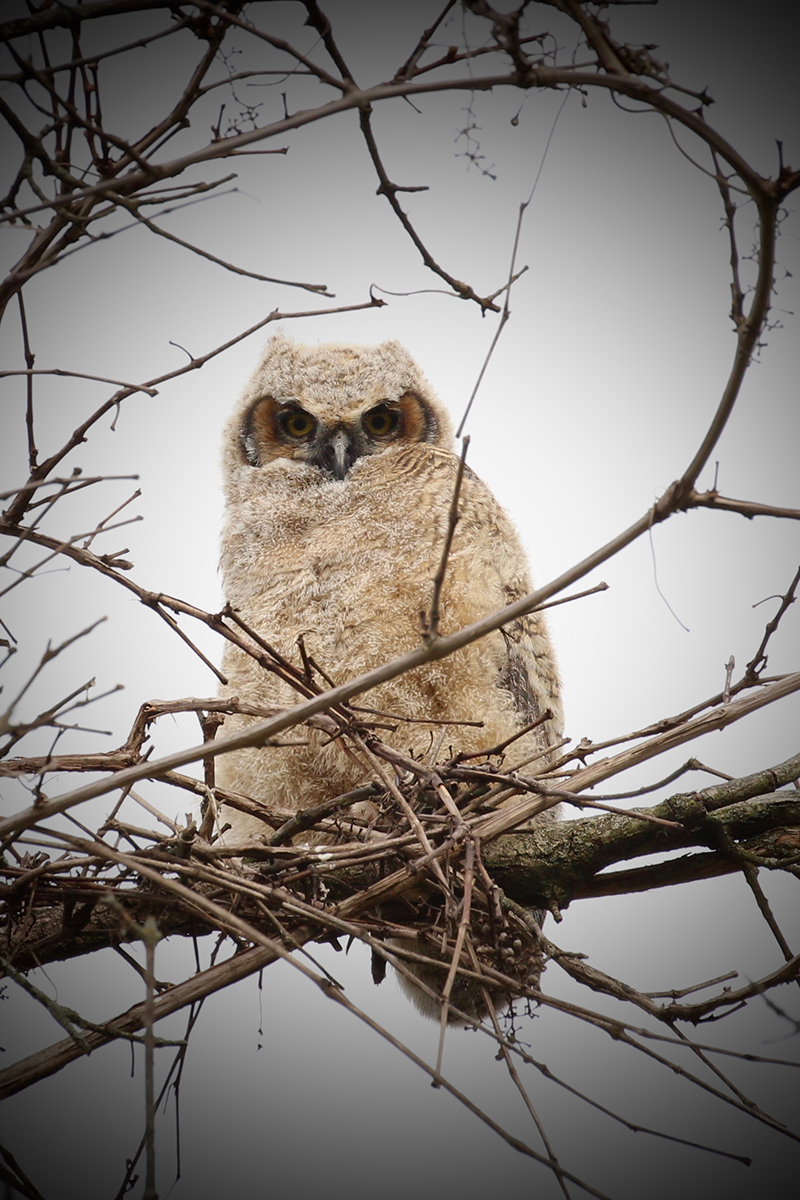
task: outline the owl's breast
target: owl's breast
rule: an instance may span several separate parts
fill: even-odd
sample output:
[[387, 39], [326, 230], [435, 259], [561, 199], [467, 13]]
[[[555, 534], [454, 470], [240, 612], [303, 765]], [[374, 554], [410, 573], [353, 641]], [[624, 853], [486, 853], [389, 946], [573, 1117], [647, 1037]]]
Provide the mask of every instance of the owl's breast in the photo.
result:
[[226, 597], [248, 623], [285, 653], [292, 653], [299, 633], [313, 640], [320, 655], [340, 659], [346, 648], [358, 659], [360, 645], [369, 661], [412, 647], [419, 639], [419, 608], [426, 607], [445, 536], [454, 475], [453, 456], [426, 446], [415, 446], [358, 460], [344, 481], [330, 480], [307, 468], [277, 462], [262, 470], [248, 469], [237, 483], [237, 503], [229, 506], [223, 541], [222, 564]]

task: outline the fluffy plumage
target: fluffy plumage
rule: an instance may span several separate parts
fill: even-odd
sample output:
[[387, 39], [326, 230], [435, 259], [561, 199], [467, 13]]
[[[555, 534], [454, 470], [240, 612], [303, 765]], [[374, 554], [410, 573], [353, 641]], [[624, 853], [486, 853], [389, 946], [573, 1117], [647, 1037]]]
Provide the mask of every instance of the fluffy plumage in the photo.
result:
[[[334, 682], [341, 682], [419, 645], [419, 612], [430, 607], [432, 582], [442, 551], [458, 464], [449, 418], [414, 361], [397, 341], [371, 347], [332, 344], [306, 348], [280, 334], [272, 339], [226, 426], [223, 453], [226, 501], [221, 560], [226, 598], [248, 624], [285, 657], [300, 666], [299, 642]], [[483, 721], [483, 727], [447, 725], [443, 753], [479, 751], [499, 744], [550, 707], [555, 717], [513, 744], [504, 767], [523, 762], [559, 737], [561, 723], [557, 669], [542, 615], [531, 614], [442, 660], [419, 668], [364, 695], [362, 702], [400, 717], [445, 721]], [[441, 632], [453, 632], [530, 591], [525, 557], [512, 524], [485, 485], [467, 469], [461, 490], [460, 511], [441, 599]], [[306, 808], [365, 782], [364, 771], [321, 731], [302, 730], [308, 745], [240, 750], [217, 761], [219, 786], [282, 809]], [[286, 707], [298, 702], [297, 692], [229, 645], [222, 664], [229, 683], [222, 693], [252, 704]], [[440, 726], [399, 722], [397, 732], [381, 734], [405, 753], [425, 756]], [[226, 808], [222, 813], [236, 841], [258, 835], [265, 828], [257, 819]], [[228, 716], [225, 731], [241, 728], [253, 718]]]

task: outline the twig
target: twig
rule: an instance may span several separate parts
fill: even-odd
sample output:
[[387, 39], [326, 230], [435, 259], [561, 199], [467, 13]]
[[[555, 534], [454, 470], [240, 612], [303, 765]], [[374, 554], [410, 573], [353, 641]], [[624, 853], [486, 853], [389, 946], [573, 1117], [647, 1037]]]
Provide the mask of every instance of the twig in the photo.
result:
[[426, 615], [423, 611], [420, 615], [421, 632], [423, 640], [427, 645], [439, 635], [440, 605], [441, 592], [456, 526], [459, 519], [458, 503], [465, 469], [465, 461], [470, 441], [469, 437], [464, 437], [463, 444], [448, 516], [448, 525], [441, 557], [434, 581], [430, 612]]
[[692, 490], [690, 494], [690, 501], [691, 507], [704, 507], [737, 513], [750, 519], [759, 516], [800, 520], [800, 510], [744, 500], [732, 499], [721, 495], [713, 489], [702, 493]]
[[464, 943], [469, 931], [474, 871], [475, 850], [473, 841], [468, 840], [466, 844], [463, 871], [463, 894], [461, 902], [461, 913], [450, 965], [441, 996], [440, 1031], [437, 1057], [436, 1074], [441, 1074], [445, 1038], [447, 1027], [450, 997], [460, 961]]

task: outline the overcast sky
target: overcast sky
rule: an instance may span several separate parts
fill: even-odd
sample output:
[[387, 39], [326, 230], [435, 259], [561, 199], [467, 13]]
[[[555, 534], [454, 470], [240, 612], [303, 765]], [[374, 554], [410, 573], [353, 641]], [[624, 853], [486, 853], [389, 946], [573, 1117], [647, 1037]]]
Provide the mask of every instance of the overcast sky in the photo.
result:
[[[528, 550], [535, 582], [545, 583], [637, 519], [688, 463], [716, 408], [733, 358], [728, 244], [720, 200], [699, 144], [679, 133], [682, 155], [660, 116], [627, 113], [604, 94], [521, 93], [510, 89], [472, 97], [460, 92], [376, 106], [375, 129], [393, 182], [430, 188], [401, 199], [438, 262], [483, 295], [506, 280], [519, 208], [542, 170], [522, 227], [511, 315], [469, 417], [470, 463], [512, 514]], [[214, 197], [163, 218], [164, 228], [258, 274], [327, 284], [337, 301], [235, 275], [139, 228], [80, 252], [31, 283], [26, 302], [36, 363], [139, 382], [175, 368], [262, 320], [267, 314], [365, 302], [375, 284], [387, 307], [283, 323], [299, 341], [404, 341], [458, 421], [496, 331], [496, 318], [443, 293], [387, 207], [351, 112], [285, 136], [288, 152], [208, 166], [193, 179], [238, 175]], [[457, 1192], [469, 1200], [493, 1189], [556, 1197], [557, 1181], [505, 1145], [380, 1041], [283, 965], [207, 1001], [191, 1042], [182, 1088], [183, 1174], [173, 1196], [345, 1193], [352, 1198]], [[568, 736], [601, 740], [686, 708], [721, 689], [729, 656], [743, 669], [774, 611], [800, 560], [797, 524], [698, 511], [657, 528], [580, 586], [607, 580], [608, 592], [553, 612], [551, 625], [562, 668]], [[629, 1119], [757, 1158], [752, 1168], [626, 1132], [531, 1072], [527, 1082], [556, 1153], [567, 1168], [618, 1198], [771, 1194], [780, 1169], [798, 1155], [793, 1145], [577, 1022], [546, 1011], [523, 1027], [532, 1056]], [[141, 486], [140, 522], [105, 536], [102, 553], [129, 546], [138, 583], [216, 610], [222, 601], [217, 570], [220, 429], [267, 336], [261, 332], [151, 397], [135, 397], [67, 462], [87, 472], [140, 476], [72, 500], [75, 528], [88, 529]], [[706, 117], [760, 172], [776, 174], [778, 138], [790, 165], [800, 161], [797, 24], [778, 0], [753, 5], [668, 0], [609, 11], [617, 38], [655, 44], [676, 82], [715, 97]], [[6, 688], [25, 678], [46, 646], [107, 615], [110, 620], [59, 660], [30, 694], [30, 707], [96, 677], [98, 690], [126, 685], [90, 717], [118, 745], [143, 700], [215, 693], [215, 677], [148, 612], [112, 586], [64, 569], [10, 594], [3, 617], [23, 639]], [[677, 892], [573, 904], [551, 937], [646, 992], [684, 986], [733, 970], [752, 979], [782, 960], [740, 878], [690, 885]], [[63, 1197], [65, 1177], [89, 1200], [112, 1196], [141, 1133], [141, 1067], [129, 1081], [129, 1050], [111, 1046], [7, 1104], [4, 1139], [46, 1197]], [[798, 507], [798, 222], [793, 204], [778, 246], [776, 318], [730, 423], [698, 484], [730, 496]], [[392, 77], [439, 6], [325, 0], [344, 55], [361, 85]], [[116, 61], [103, 95], [107, 124], [134, 138], [178, 92], [197, 54], [190, 34]], [[798, 698], [614, 782], [613, 790], [639, 786], [694, 756], [731, 775], [763, 768], [797, 751]], [[452, 1080], [514, 1133], [542, 1148], [489, 1042], [461, 1031], [450, 1036], [444, 1065]], [[111, 952], [37, 973], [36, 983], [92, 1019], [107, 1019], [140, 997], [129, 968]], [[364, 952], [313, 948], [354, 999], [428, 1060], [435, 1058], [437, 1029], [411, 1011], [392, 978], [374, 990]], [[108, 394], [105, 385], [53, 379], [38, 388], [40, 451], [50, 451]], [[705, 1040], [783, 1054], [787, 1027], [765, 1005], [703, 1032]], [[24, 386], [3, 380], [3, 490], [25, 479]], [[4, 1064], [62, 1036], [51, 1019], [12, 994]], [[322, 102], [320, 85], [302, 80], [238, 89], [266, 121], [279, 117], [287, 89], [292, 109]], [[253, 5], [253, 17], [309, 53], [318, 51], [297, 4]], [[736, 1077], [770, 1111], [788, 1120], [791, 1070], [744, 1074]], [[800, 927], [788, 877], [763, 881], [796, 950]], [[797, 669], [798, 615], [770, 644], [770, 674]], [[161, 722], [153, 738], [157, 755], [199, 739], [194, 721]], [[175, 1139], [172, 1107], [158, 1128], [162, 1195], [170, 1187]], [[553, 31], [570, 53], [575, 37], [550, 7], [531, 5], [531, 29]], [[191, 946], [160, 949], [159, 977], [173, 980], [192, 970]], [[17, 312], [11, 308], [0, 333], [4, 365], [22, 366]], [[174, 156], [197, 143], [219, 111], [220, 94], [171, 148]], [[553, 966], [544, 987], [579, 1004], [588, 1000]], [[5, 267], [21, 254], [27, 234], [7, 229], [0, 239]], [[187, 800], [144, 786], [141, 790], [182, 820]], [[144, 18], [115, 18], [113, 36], [140, 36]], [[740, 250], [750, 253], [756, 213], [741, 212]], [[25, 793], [3, 785], [4, 813], [28, 804]], [[443, 48], [462, 39], [461, 14], [438, 38]], [[4, 129], [0, 158], [16, 164], [17, 143]], [[212, 658], [220, 653], [217, 641], [191, 630]], [[46, 1137], [55, 1153], [43, 1163], [33, 1147]], [[236, 70], [255, 53], [242, 34]], [[182, 1037], [185, 1013], [160, 1033]], [[97, 744], [77, 733], [70, 750]], [[107, 799], [81, 819], [103, 818]]]

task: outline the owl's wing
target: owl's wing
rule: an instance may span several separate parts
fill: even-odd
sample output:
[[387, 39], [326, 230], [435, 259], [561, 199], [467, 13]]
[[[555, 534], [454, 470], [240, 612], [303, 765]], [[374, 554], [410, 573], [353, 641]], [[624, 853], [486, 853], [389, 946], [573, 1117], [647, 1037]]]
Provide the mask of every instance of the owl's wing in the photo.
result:
[[521, 617], [502, 629], [504, 652], [497, 684], [510, 695], [521, 727], [537, 722], [549, 708], [551, 716], [536, 729], [534, 738], [541, 750], [553, 745], [561, 738], [563, 723], [558, 672], [551, 645], [541, 614], [533, 613]]
[[[545, 749], [560, 739], [562, 723], [558, 669], [543, 612], [532, 612], [520, 616], [501, 629], [502, 638], [494, 638], [496, 672], [493, 683], [511, 700], [519, 729], [540, 720], [549, 708], [551, 714], [526, 741], [529, 753], [535, 747]], [[476, 585], [471, 597], [475, 612], [491, 606], [496, 609], [519, 601], [532, 591], [525, 553], [513, 524], [487, 486], [467, 466], [462, 483], [460, 522], [456, 532], [471, 549], [471, 562], [467, 575]], [[521, 752], [525, 749], [521, 743], [516, 749]]]
[[539, 719], [541, 714], [539, 700], [533, 689], [525, 659], [519, 649], [519, 643], [525, 632], [521, 622], [516, 622], [507, 628], [502, 629], [506, 652], [499, 679], [499, 686], [508, 691], [512, 696], [515, 708], [519, 715], [521, 725], [528, 725]]

